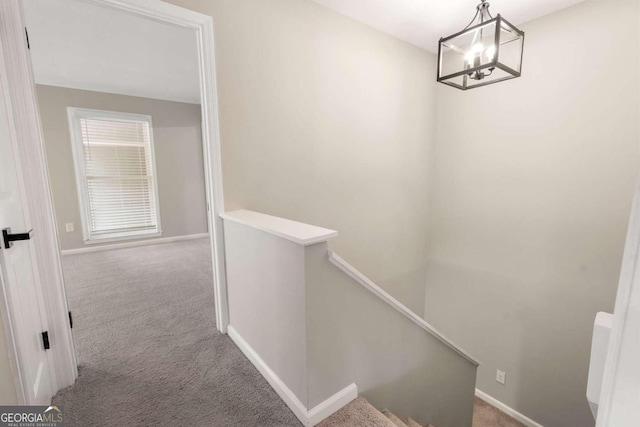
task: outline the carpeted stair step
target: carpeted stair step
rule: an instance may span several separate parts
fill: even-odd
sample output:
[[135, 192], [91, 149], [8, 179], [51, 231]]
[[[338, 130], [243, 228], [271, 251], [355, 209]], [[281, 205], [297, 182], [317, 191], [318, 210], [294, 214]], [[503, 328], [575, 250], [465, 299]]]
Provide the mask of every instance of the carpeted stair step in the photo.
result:
[[403, 419], [403, 420], [407, 427], [424, 427], [422, 426], [414, 420], [409, 417], [407, 417]]
[[396, 425], [370, 404], [364, 397], [359, 397], [320, 423], [317, 427], [343, 427], [347, 426], [352, 427], [396, 427]]
[[397, 427], [407, 427], [407, 425], [399, 418], [394, 414], [388, 410], [383, 410], [382, 413]]

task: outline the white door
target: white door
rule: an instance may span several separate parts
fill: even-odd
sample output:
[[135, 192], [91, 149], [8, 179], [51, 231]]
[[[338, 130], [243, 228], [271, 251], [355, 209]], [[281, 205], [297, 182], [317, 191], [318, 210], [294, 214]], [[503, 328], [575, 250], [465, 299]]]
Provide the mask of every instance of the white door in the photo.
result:
[[[9, 311], [3, 318], [4, 322], [11, 322], [4, 328], [14, 333], [6, 337], [8, 341], [13, 341], [18, 375], [16, 387], [20, 403], [31, 405], [50, 405], [53, 390], [49, 357], [43, 343], [43, 332], [47, 331], [46, 319], [36, 265], [32, 240], [16, 241], [8, 248], [0, 234], [0, 282]], [[24, 188], [19, 160], [16, 154], [16, 140], [11, 106], [7, 90], [8, 86], [0, 44], [0, 215], [0, 232], [6, 228], [10, 228], [13, 234], [27, 232], [31, 228], [24, 202]], [[38, 230], [34, 230], [32, 239], [38, 239]]]
[[597, 415], [597, 427], [635, 427], [639, 425], [640, 415], [640, 181], [639, 181], [632, 209], [627, 236], [617, 294], [613, 320]]

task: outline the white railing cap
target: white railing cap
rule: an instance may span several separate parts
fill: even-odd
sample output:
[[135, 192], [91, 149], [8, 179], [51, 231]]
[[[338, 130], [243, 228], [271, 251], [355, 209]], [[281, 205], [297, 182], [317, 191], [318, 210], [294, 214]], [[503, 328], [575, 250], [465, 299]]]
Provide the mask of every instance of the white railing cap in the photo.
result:
[[243, 209], [220, 214], [221, 218], [248, 226], [277, 236], [292, 241], [301, 245], [306, 246], [326, 241], [339, 235], [337, 231], [290, 220], [261, 213]]
[[379, 286], [374, 283], [358, 270], [334, 252], [328, 250], [328, 257], [330, 262], [368, 290], [388, 304], [391, 307], [396, 310], [424, 330], [446, 345], [475, 366], [479, 366], [480, 362], [444, 335], [438, 330], [385, 291]]

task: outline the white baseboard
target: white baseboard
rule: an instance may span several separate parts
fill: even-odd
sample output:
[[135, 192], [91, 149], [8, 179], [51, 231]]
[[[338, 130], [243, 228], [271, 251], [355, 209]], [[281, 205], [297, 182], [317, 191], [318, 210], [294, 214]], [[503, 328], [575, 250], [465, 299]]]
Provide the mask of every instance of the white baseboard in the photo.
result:
[[227, 331], [228, 335], [258, 370], [285, 403], [305, 426], [307, 425], [307, 410], [305, 407], [288, 387], [271, 369], [266, 363], [232, 326], [228, 324]]
[[308, 421], [307, 426], [312, 427], [318, 424], [357, 398], [358, 394], [358, 390], [356, 384], [353, 383], [336, 393], [307, 412], [307, 417]]
[[486, 402], [512, 417], [523, 424], [528, 427], [543, 427], [543, 426], [500, 401], [476, 388], [475, 393], [476, 396]]
[[228, 335], [264, 377], [284, 402], [292, 411], [305, 427], [313, 427], [346, 405], [357, 397], [357, 385], [351, 384], [310, 410], [307, 410], [305, 406], [288, 387], [271, 369], [266, 363], [230, 324], [227, 329]]
[[200, 234], [196, 234], [161, 238], [130, 241], [121, 243], [107, 244], [82, 248], [65, 250], [61, 250], [61, 255], [70, 255], [93, 252], [132, 247], [174, 242], [201, 238], [210, 236], [208, 233], [202, 233]]

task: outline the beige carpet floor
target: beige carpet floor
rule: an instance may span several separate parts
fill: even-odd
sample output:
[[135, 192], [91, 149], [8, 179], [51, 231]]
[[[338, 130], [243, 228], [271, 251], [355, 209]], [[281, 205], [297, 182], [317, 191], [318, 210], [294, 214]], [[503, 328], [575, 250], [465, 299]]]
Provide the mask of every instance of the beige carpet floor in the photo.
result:
[[524, 427], [524, 425], [510, 416], [491, 405], [478, 398], [475, 398], [473, 420], [473, 427]]
[[[318, 427], [402, 427], [421, 426], [414, 421], [399, 414], [394, 414], [387, 412], [382, 412], [372, 406], [367, 400], [362, 397], [358, 398], [346, 406], [318, 425]], [[477, 398], [474, 403], [473, 427], [524, 427], [524, 425], [514, 419], [491, 405]]]

